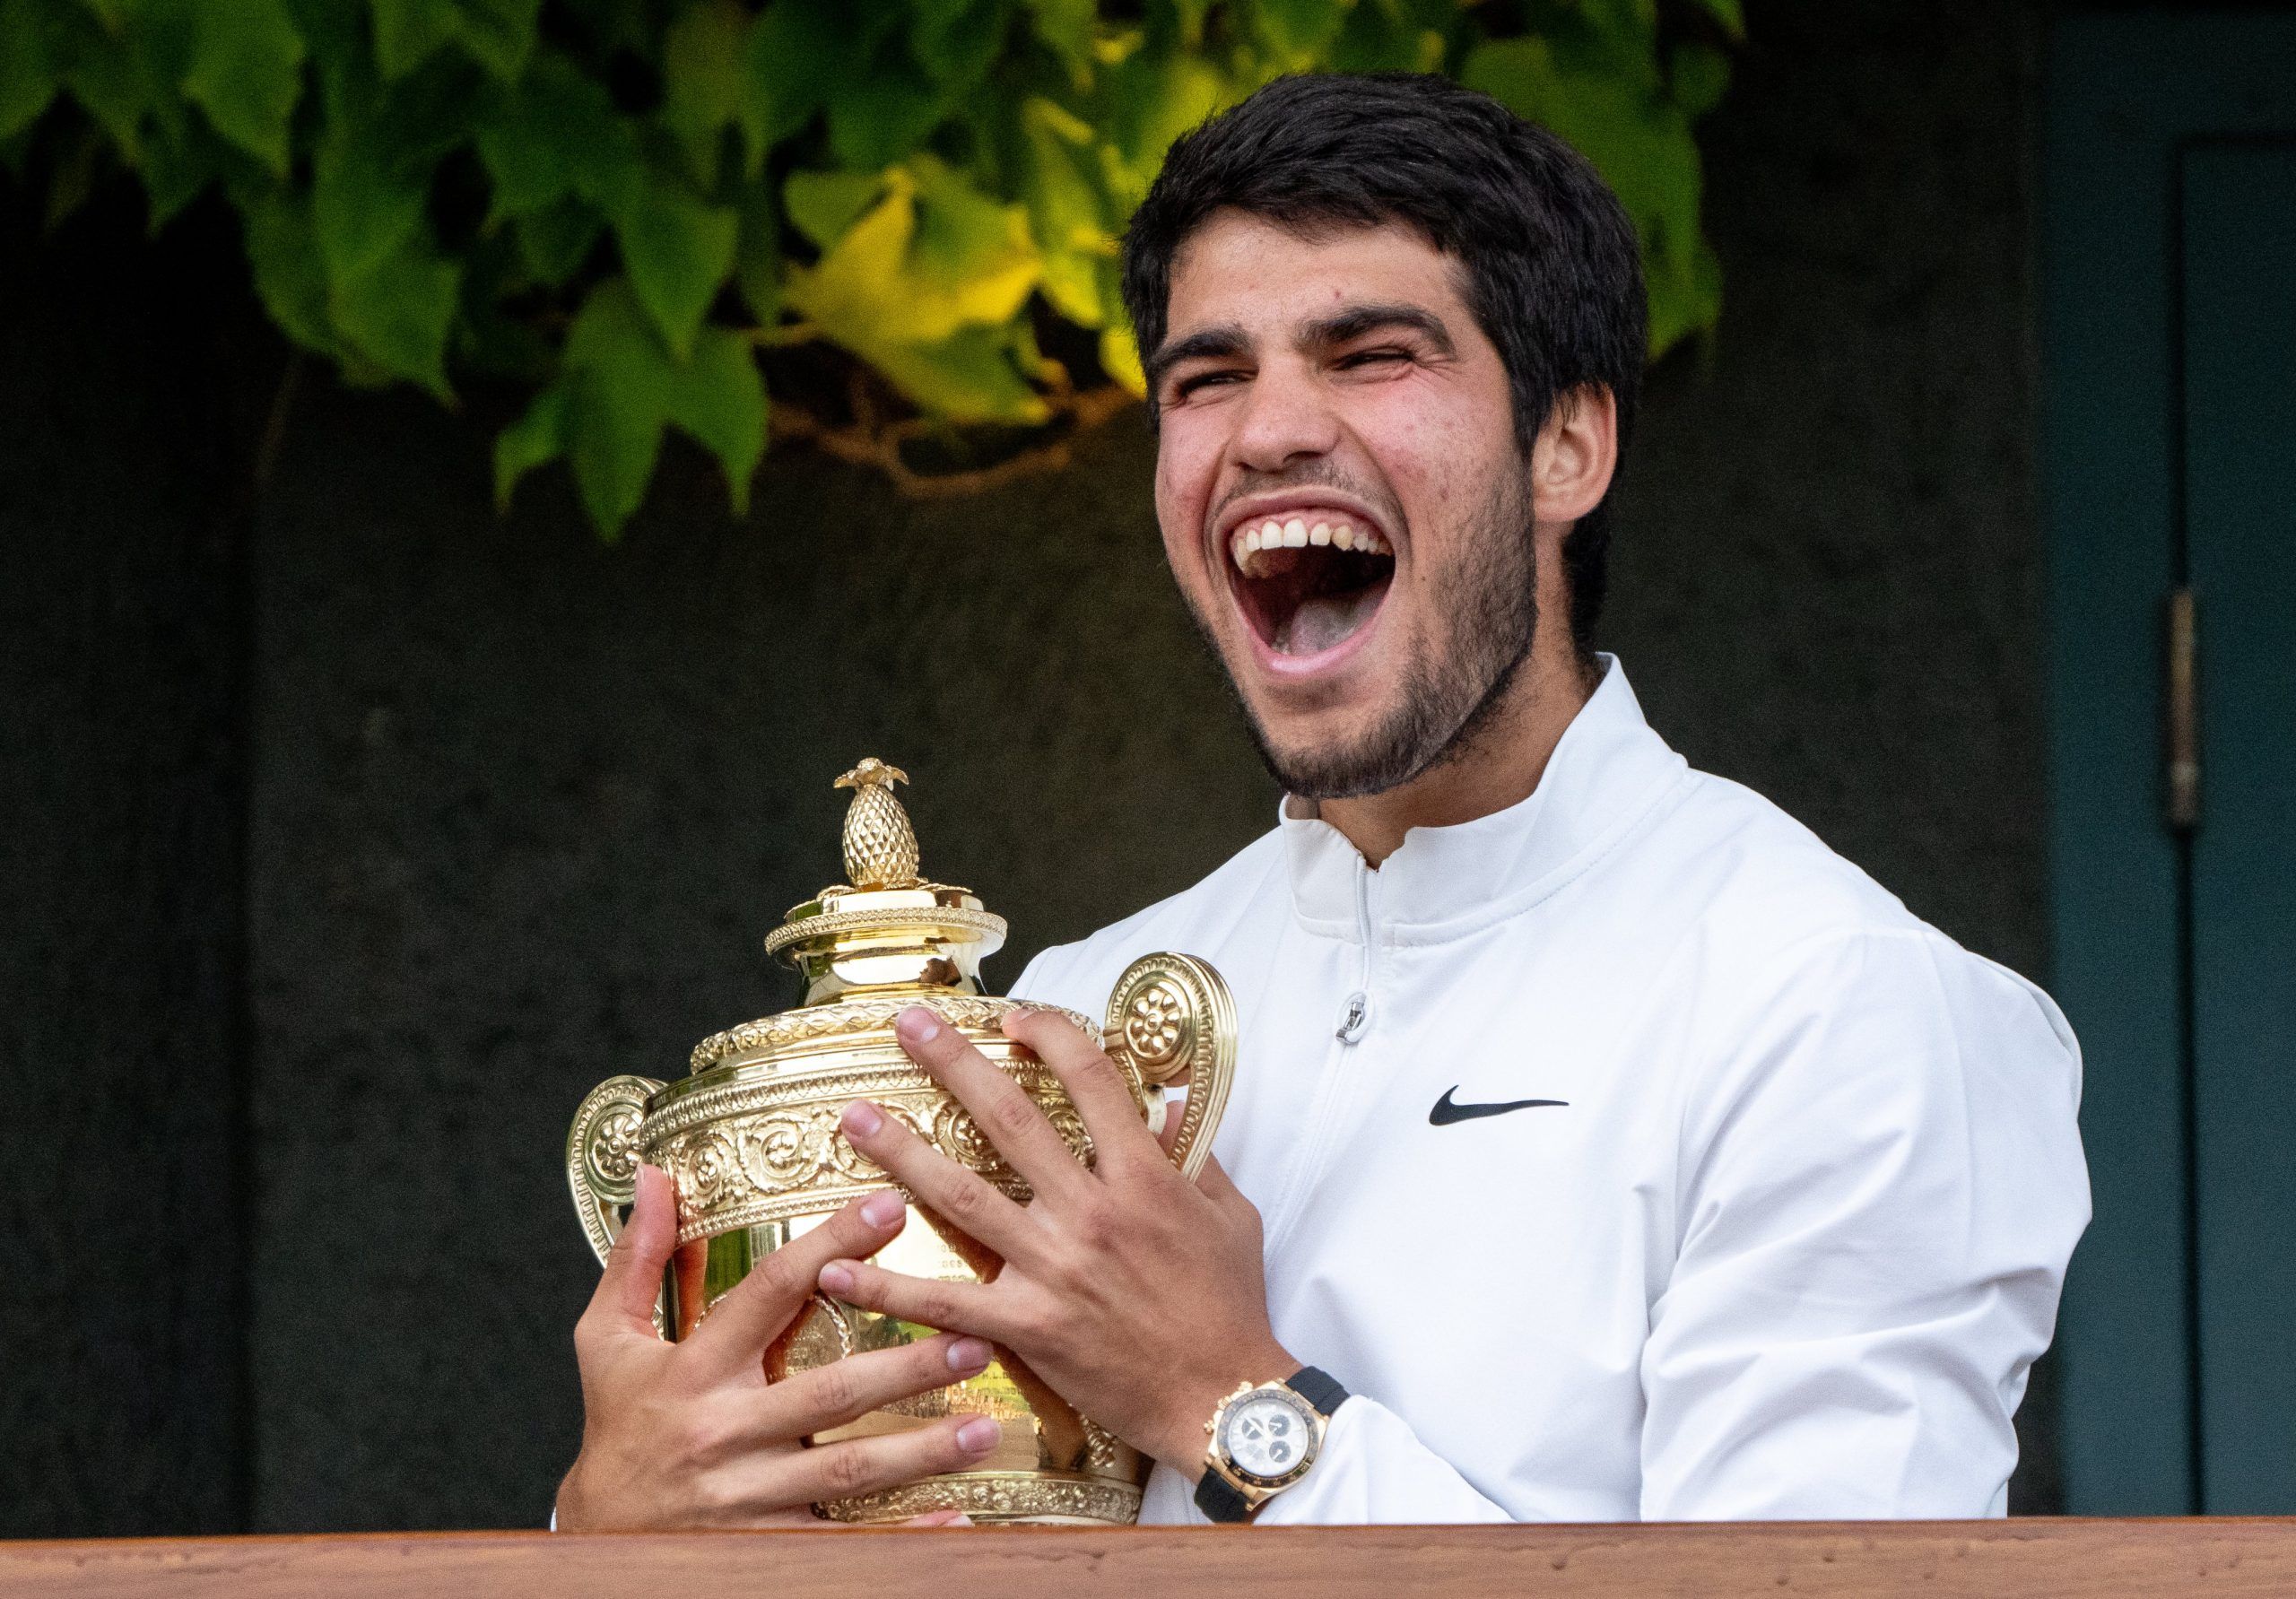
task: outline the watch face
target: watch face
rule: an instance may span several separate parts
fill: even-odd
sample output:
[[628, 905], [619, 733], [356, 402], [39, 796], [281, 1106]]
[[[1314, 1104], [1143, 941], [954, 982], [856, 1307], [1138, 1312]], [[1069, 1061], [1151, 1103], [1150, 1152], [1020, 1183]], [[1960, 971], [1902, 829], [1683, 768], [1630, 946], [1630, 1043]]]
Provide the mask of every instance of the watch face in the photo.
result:
[[1316, 1447], [1314, 1418], [1304, 1403], [1284, 1392], [1259, 1391], [1232, 1404], [1223, 1420], [1221, 1442], [1223, 1454], [1232, 1465], [1249, 1477], [1268, 1481], [1280, 1479], [1302, 1468]]

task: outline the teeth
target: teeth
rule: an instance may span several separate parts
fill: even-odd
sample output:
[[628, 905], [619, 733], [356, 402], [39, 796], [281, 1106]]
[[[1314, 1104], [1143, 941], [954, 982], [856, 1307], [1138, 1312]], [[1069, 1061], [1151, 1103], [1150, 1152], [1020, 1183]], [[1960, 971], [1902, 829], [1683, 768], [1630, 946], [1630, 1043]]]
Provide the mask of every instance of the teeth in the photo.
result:
[[1249, 576], [1260, 576], [1262, 563], [1255, 558], [1265, 552], [1316, 546], [1379, 555], [1391, 553], [1387, 540], [1374, 529], [1358, 529], [1348, 521], [1308, 523], [1302, 517], [1283, 520], [1267, 518], [1255, 526], [1239, 528], [1231, 535], [1231, 553], [1237, 567]]

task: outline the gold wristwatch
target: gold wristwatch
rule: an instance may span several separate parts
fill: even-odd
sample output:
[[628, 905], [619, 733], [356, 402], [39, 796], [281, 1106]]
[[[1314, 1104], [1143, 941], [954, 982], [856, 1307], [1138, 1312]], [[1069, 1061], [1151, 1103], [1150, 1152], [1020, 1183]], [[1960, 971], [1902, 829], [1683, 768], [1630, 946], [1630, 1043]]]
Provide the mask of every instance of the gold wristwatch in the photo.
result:
[[1205, 1428], [1210, 1437], [1204, 1472], [1195, 1490], [1195, 1502], [1208, 1518], [1218, 1523], [1245, 1523], [1268, 1500], [1303, 1479], [1318, 1457], [1331, 1419], [1349, 1395], [1343, 1386], [1322, 1370], [1309, 1366], [1283, 1382], [1245, 1383], [1222, 1400]]

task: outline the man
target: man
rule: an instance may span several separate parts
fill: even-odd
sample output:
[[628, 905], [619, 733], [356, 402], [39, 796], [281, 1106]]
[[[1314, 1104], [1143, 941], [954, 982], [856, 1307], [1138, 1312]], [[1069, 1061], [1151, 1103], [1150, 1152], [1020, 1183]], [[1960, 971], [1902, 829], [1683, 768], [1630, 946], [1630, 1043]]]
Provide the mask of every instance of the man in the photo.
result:
[[[667, 1192], [654, 1172], [581, 1338], [589, 1430], [560, 1504], [568, 1525], [774, 1520], [814, 1498], [956, 1468], [978, 1455], [955, 1424], [807, 1452], [799, 1435], [985, 1361], [992, 1339], [1157, 1463], [1144, 1517], [1333, 1521], [1997, 1516], [2016, 1453], [2012, 1421], [2087, 1212], [2074, 1040], [2044, 994], [1950, 942], [1758, 795], [1688, 769], [1644, 723], [1621, 666], [1588, 645], [1603, 592], [1605, 503], [1632, 419], [1646, 328], [1632, 229], [1586, 161], [1484, 98], [1434, 79], [1306, 77], [1279, 81], [1178, 143], [1126, 238], [1124, 277], [1160, 431], [1155, 500], [1170, 564], [1287, 794], [1278, 827], [1190, 891], [1031, 965], [1017, 994], [1089, 1009], [1134, 955], [1165, 947], [1207, 957], [1233, 986], [1245, 1031], [1234, 1095], [1201, 1184], [1182, 1181], [1132, 1115], [1106, 1058], [1048, 1013], [1008, 1026], [1057, 1071], [1095, 1134], [1097, 1167], [1083, 1170], [1018, 1090], [922, 1009], [900, 1021], [909, 1052], [971, 1108], [1038, 1196], [1018, 1207], [862, 1103], [845, 1115], [850, 1141], [1010, 1263], [992, 1285], [920, 1282], [869, 1264], [900, 1210], [853, 1208], [745, 1281], [688, 1347], [655, 1343], [644, 1318], [667, 1246]], [[951, 1334], [765, 1391], [755, 1353], [815, 1285]]]

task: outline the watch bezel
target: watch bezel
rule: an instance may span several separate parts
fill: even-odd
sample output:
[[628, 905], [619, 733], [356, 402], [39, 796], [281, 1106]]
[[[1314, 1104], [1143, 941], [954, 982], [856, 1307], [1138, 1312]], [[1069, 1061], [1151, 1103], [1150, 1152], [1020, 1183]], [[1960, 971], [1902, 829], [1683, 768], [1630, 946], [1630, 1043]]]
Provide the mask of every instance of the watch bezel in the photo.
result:
[[[1259, 1384], [1233, 1395], [1221, 1407], [1213, 1438], [1213, 1449], [1225, 1473], [1240, 1487], [1270, 1492], [1288, 1487], [1304, 1476], [1318, 1458], [1328, 1419], [1284, 1382]], [[1298, 1462], [1280, 1474], [1269, 1476], [1252, 1472], [1239, 1462], [1229, 1442], [1230, 1430], [1244, 1407], [1263, 1397], [1273, 1399], [1289, 1408], [1303, 1424], [1309, 1441]]]

